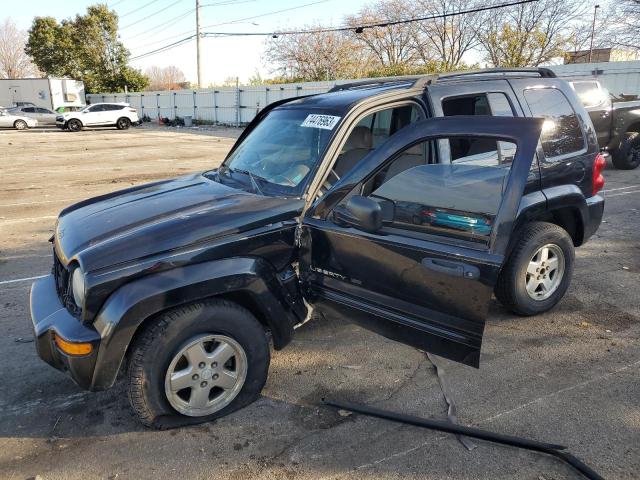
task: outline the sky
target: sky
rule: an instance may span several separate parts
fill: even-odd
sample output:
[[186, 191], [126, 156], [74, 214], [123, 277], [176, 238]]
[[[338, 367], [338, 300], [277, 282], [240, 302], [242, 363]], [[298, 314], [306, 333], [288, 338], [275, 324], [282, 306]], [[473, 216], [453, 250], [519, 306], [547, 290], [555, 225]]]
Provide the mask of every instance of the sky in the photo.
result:
[[[185, 73], [187, 80], [195, 83], [197, 79], [195, 40], [166, 51], [139, 59], [135, 57], [180, 40], [195, 33], [195, 0], [110, 0], [106, 3], [120, 15], [120, 38], [131, 53], [133, 66], [142, 70], [154, 65], [165, 67], [173, 64]], [[201, 0], [201, 19], [202, 31], [235, 32], [268, 32], [280, 29], [316, 24], [327, 26], [338, 26], [344, 15], [357, 12], [369, 0]], [[263, 59], [265, 37], [233, 37], [229, 38], [206, 38], [201, 40], [204, 86], [214, 83], [221, 83], [229, 77], [239, 77], [241, 82], [246, 81], [257, 71], [264, 77], [272, 73]], [[94, 0], [26, 0], [20, 1], [2, 0], [2, 17], [11, 17], [21, 29], [29, 29], [34, 16], [52, 16], [59, 20], [85, 12], [87, 7], [98, 2]]]

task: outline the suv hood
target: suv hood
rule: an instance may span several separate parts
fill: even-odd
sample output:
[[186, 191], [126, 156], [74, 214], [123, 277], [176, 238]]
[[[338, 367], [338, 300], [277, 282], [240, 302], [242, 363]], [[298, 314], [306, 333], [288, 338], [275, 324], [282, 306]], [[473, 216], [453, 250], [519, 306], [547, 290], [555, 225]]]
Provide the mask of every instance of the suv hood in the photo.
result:
[[294, 218], [302, 207], [302, 201], [289, 198], [259, 196], [221, 184], [202, 175], [198, 174], [139, 186], [87, 200], [71, 206], [61, 212], [56, 228], [55, 241], [56, 252], [62, 263], [66, 265], [76, 258], [87, 272], [210, 241], [223, 236], [246, 231], [276, 222]]

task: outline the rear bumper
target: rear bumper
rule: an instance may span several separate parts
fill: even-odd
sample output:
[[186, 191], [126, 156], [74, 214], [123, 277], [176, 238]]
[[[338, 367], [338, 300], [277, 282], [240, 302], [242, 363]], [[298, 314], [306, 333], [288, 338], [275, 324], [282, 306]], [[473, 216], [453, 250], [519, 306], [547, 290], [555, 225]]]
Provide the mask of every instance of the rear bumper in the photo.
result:
[[586, 199], [587, 213], [584, 223], [584, 231], [583, 242], [585, 242], [596, 232], [600, 225], [603, 217], [604, 207], [605, 201], [603, 197], [599, 195], [594, 196]]
[[[86, 389], [92, 389], [92, 382], [100, 340], [100, 336], [96, 330], [83, 324], [75, 317], [61, 304], [56, 291], [53, 274], [35, 282], [31, 287], [30, 302], [31, 316], [37, 352], [41, 359], [58, 370], [66, 371], [79, 386]], [[81, 356], [74, 356], [63, 353], [55, 344], [54, 335], [58, 335], [68, 342], [79, 343], [90, 342], [93, 347], [91, 354]]]

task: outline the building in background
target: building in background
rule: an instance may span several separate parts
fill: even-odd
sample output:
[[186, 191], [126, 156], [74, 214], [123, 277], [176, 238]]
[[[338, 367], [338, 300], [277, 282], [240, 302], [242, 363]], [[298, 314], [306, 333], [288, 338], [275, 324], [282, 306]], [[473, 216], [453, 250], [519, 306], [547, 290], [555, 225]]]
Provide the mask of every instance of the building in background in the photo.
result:
[[85, 90], [83, 81], [66, 78], [25, 78], [21, 79], [0, 79], [0, 106], [11, 107], [27, 103], [31, 103], [39, 107], [55, 110], [61, 107], [81, 107], [85, 105]]
[[624, 50], [609, 48], [594, 48], [591, 52], [591, 61], [589, 58], [590, 50], [582, 50], [571, 52], [566, 52], [564, 64], [589, 63], [607, 62], [628, 61], [640, 59], [640, 56], [637, 51]]

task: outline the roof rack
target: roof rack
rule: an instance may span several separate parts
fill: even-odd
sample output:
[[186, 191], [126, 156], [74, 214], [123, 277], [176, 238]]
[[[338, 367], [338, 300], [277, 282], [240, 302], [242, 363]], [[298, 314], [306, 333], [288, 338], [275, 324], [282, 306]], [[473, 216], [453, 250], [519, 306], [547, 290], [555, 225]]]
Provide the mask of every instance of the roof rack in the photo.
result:
[[334, 85], [328, 92], [335, 92], [353, 89], [396, 85], [403, 84], [413, 85], [425, 77], [423, 76], [420, 75], [416, 76], [381, 77]]
[[548, 68], [539, 67], [537, 68], [496, 68], [480, 69], [447, 73], [440, 74], [438, 78], [448, 78], [472, 75], [495, 74], [503, 74], [505, 75], [510, 73], [521, 74], [536, 74], [543, 78], [556, 78], [556, 74]]
[[414, 88], [422, 88], [441, 79], [449, 79], [467, 76], [478, 75], [497, 75], [501, 74], [505, 76], [510, 73], [517, 74], [536, 74], [543, 78], [556, 78], [556, 74], [551, 70], [547, 68], [540, 67], [538, 68], [495, 68], [471, 70], [438, 74], [374, 78], [352, 82], [337, 84], [332, 87], [328, 92], [335, 92], [355, 89], [359, 89], [406, 84]]

